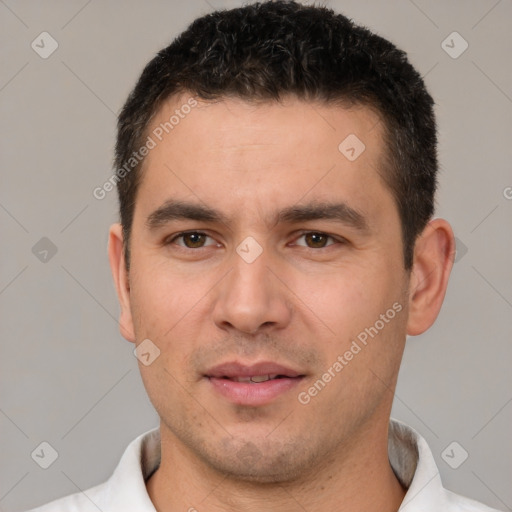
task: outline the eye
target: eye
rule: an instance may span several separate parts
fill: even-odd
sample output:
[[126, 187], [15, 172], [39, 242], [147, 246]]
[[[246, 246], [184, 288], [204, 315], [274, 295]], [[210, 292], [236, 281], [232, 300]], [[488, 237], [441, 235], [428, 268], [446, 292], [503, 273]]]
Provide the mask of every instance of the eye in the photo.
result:
[[[308, 232], [303, 234], [296, 240], [295, 245], [303, 246], [314, 249], [320, 249], [331, 245], [337, 241], [331, 236], [321, 232]], [[304, 239], [305, 243], [299, 243], [297, 242], [302, 239]]]
[[[208, 246], [214, 245], [218, 245], [213, 239], [204, 233], [195, 231], [190, 231], [177, 234], [166, 242], [168, 244], [173, 244], [182, 247], [190, 249], [195, 249], [202, 248]], [[209, 239], [212, 241], [209, 243], [205, 243]]]

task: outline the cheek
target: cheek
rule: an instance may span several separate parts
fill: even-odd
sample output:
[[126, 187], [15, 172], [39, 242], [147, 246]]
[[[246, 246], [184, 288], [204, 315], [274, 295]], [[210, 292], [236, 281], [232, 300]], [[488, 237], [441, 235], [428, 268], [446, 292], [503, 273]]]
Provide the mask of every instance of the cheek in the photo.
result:
[[[317, 348], [323, 351], [330, 364], [334, 363], [339, 356], [351, 351], [358, 354], [347, 353], [347, 357], [356, 364], [349, 363], [353, 370], [358, 371], [369, 366], [386, 366], [393, 365], [398, 356], [404, 337], [406, 318], [406, 303], [402, 291], [404, 287], [399, 272], [392, 268], [392, 262], [379, 261], [369, 265], [346, 268], [338, 268], [326, 275], [320, 275], [297, 278], [294, 284], [296, 295], [305, 303], [300, 307], [312, 320], [312, 330], [318, 334]], [[358, 342], [360, 349], [353, 345], [354, 340]]]
[[131, 303], [136, 329], [143, 330], [159, 337], [167, 336], [177, 323], [191, 312], [194, 308], [198, 306], [206, 285], [201, 278], [180, 275], [169, 268], [170, 262], [156, 263], [149, 261], [143, 265], [138, 265], [138, 261], [133, 261], [133, 274], [130, 285]]
[[291, 287], [298, 299], [299, 303], [302, 302], [325, 328], [327, 332], [337, 336], [350, 334], [353, 329], [362, 328], [372, 319], [377, 319], [387, 301], [386, 295], [390, 294], [389, 283], [379, 281], [379, 273], [370, 267], [353, 267], [342, 267], [335, 269], [331, 272], [297, 276]]
[[189, 359], [191, 353], [200, 349], [201, 340], [206, 338], [205, 328], [209, 313], [207, 294], [213, 285], [204, 272], [201, 276], [184, 276], [170, 270], [166, 261], [164, 269], [161, 263], [133, 266], [134, 274], [131, 285], [131, 306], [136, 338], [140, 342], [148, 337], [160, 350], [160, 356], [148, 367], [141, 366], [141, 371], [146, 387], [154, 388], [149, 395], [158, 395], [160, 389], [174, 388], [175, 384], [170, 374], [181, 380], [193, 371]]

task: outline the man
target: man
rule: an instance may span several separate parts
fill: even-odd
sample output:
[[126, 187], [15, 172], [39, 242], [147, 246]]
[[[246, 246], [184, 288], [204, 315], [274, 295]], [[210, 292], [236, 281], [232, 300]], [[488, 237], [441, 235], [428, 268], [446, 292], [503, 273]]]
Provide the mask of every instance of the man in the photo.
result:
[[120, 329], [125, 338], [136, 345], [144, 386], [161, 419], [160, 428], [140, 436], [127, 449], [112, 477], [105, 484], [50, 504], [38, 511], [296, 511], [490, 511], [488, 507], [445, 490], [426, 442], [412, 429], [389, 418], [406, 335], [419, 335], [433, 324], [443, 301], [455, 251], [453, 233], [446, 220], [432, 218], [437, 166], [433, 102], [418, 74], [394, 45], [327, 9], [278, 0], [211, 14], [199, 19], [148, 64], [119, 116], [115, 180], [119, 191], [121, 222], [110, 229], [109, 258], [121, 306]]

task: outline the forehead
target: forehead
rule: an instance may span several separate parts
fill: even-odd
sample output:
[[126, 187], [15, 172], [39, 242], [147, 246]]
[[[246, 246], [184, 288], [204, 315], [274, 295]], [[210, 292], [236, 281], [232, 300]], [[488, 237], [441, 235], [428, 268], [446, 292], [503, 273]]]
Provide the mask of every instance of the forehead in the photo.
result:
[[379, 174], [385, 154], [380, 118], [370, 108], [360, 105], [349, 108], [304, 101], [290, 97], [281, 102], [249, 103], [240, 99], [226, 98], [216, 101], [200, 101], [186, 93], [172, 98], [163, 105], [153, 119], [147, 133], [155, 145], [144, 161], [141, 183], [137, 201], [146, 210], [156, 206], [172, 197], [198, 199], [219, 209], [255, 212], [278, 206], [288, 206], [306, 197], [310, 200], [344, 200], [358, 205], [360, 210], [375, 205], [376, 196], [380, 195], [388, 207], [391, 196]]
[[366, 138], [371, 145], [381, 137], [380, 117], [375, 110], [368, 106], [357, 104], [345, 106], [317, 101], [306, 101], [293, 96], [288, 96], [279, 101], [248, 101], [238, 98], [224, 98], [210, 101], [200, 100], [188, 93], [183, 93], [178, 96], [173, 96], [162, 105], [150, 123], [148, 132], [165, 145], [170, 144], [174, 140], [178, 143], [191, 134], [187, 129], [192, 123], [197, 138], [202, 137], [203, 149], [221, 147], [232, 142], [236, 145], [279, 144], [295, 143], [304, 138], [311, 144], [331, 146], [332, 141], [356, 131]]

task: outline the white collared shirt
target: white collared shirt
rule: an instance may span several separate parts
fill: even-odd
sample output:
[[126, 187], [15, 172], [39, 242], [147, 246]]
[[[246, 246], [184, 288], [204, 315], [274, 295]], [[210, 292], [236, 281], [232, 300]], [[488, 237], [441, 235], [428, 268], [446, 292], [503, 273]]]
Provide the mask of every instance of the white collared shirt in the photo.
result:
[[[145, 482], [160, 464], [160, 436], [158, 428], [139, 436], [129, 444], [113, 474], [106, 482], [81, 492], [60, 499], [28, 512], [98, 512], [98, 509], [104, 512], [156, 512], [147, 492]], [[388, 450], [390, 463], [396, 475], [407, 491], [398, 512], [499, 512], [480, 503], [448, 491], [442, 485], [439, 473], [431, 451], [426, 442], [415, 430], [401, 422], [391, 419], [390, 424]]]

